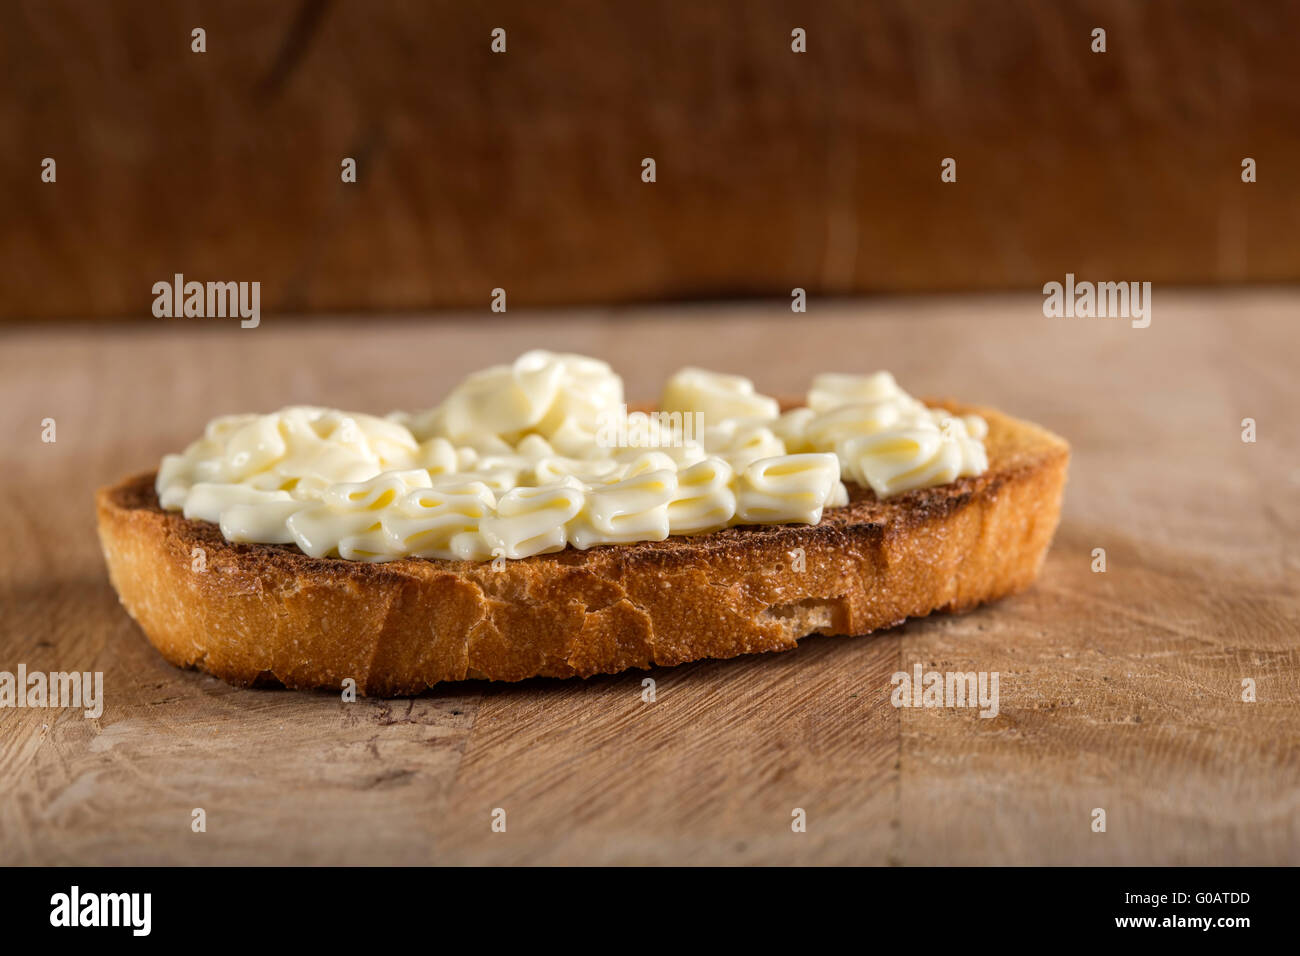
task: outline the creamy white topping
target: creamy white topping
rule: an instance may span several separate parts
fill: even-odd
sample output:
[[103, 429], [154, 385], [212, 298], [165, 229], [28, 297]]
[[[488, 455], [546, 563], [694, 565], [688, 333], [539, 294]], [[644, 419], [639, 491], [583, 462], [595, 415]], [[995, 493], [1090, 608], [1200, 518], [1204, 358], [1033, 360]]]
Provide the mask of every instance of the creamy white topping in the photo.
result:
[[229, 541], [293, 544], [310, 556], [381, 562], [406, 557], [483, 561], [705, 533], [736, 524], [819, 523], [825, 508], [847, 505], [846, 481], [870, 487], [880, 499], [986, 471], [985, 420], [927, 407], [903, 391], [886, 371], [867, 376], [822, 375], [814, 379], [805, 406], [784, 413], [745, 378], [688, 368], [669, 379], [655, 416], [633, 412], [631, 429], [621, 380], [606, 363], [576, 355], [535, 351], [470, 376], [433, 410], [381, 417], [296, 405], [271, 414], [218, 417], [183, 454], [164, 456], [156, 481], [161, 507], [217, 524]]

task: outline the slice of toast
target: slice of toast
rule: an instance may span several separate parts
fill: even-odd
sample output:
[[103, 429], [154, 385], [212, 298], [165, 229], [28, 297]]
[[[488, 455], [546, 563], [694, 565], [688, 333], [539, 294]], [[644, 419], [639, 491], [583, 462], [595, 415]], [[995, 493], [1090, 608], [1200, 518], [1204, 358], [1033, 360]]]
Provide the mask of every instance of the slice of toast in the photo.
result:
[[869, 489], [851, 486], [848, 506], [827, 510], [819, 525], [739, 526], [699, 536], [561, 552], [508, 562], [484, 563], [408, 559], [376, 564], [306, 556], [293, 546], [228, 543], [215, 525], [160, 509], [151, 472], [128, 479], [97, 494], [99, 532], [111, 580], [128, 612], [166, 659], [179, 666], [197, 667], [236, 685], [339, 688], [350, 677], [365, 695], [417, 694], [435, 683], [473, 678], [515, 681], [535, 676], [572, 677], [793, 648], [805, 634], [863, 634], [937, 611], [963, 611], [1022, 589], [1035, 580], [1058, 522], [1069, 454], [1067, 443], [1046, 430], [991, 410], [942, 401], [926, 404], [987, 419], [989, 469], [985, 474], [879, 501]]

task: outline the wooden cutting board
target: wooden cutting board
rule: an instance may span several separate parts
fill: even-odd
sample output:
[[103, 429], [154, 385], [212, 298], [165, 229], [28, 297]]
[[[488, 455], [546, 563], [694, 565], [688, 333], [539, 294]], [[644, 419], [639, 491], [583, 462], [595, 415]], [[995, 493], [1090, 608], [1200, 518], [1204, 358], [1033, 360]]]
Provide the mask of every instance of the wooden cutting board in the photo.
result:
[[[158, 320], [130, 327], [16, 328], [2, 333], [3, 508], [0, 512], [0, 670], [102, 670], [107, 701], [97, 720], [72, 710], [0, 709], [0, 863], [1292, 863], [1300, 863], [1300, 549], [1300, 469], [1295, 374], [1300, 293], [1276, 291], [1178, 293], [1157, 289], [1149, 329], [1110, 319], [1044, 319], [1041, 296], [819, 303], [797, 316], [781, 305], [497, 317], [484, 315], [284, 322], [270, 315], [253, 331], [226, 320]], [[584, 680], [442, 686], [417, 699], [341, 701], [336, 694], [238, 689], [164, 663], [124, 613], [107, 582], [93, 529], [92, 490], [183, 446], [212, 415], [309, 401], [377, 412], [433, 404], [460, 374], [535, 346], [594, 353], [624, 372], [630, 395], [652, 397], [665, 375], [687, 362], [751, 375], [768, 392], [800, 391], [814, 371], [893, 369], [908, 390], [996, 405], [1066, 435], [1075, 449], [1062, 524], [1038, 584], [1028, 592], [963, 616], [921, 619], [869, 638], [810, 637], [794, 652], [655, 670], [656, 702], [642, 702], [643, 671]], [[895, 709], [891, 674], [923, 670], [999, 672], [1000, 713], [986, 720], [967, 708]], [[41, 442], [44, 418], [56, 419], [57, 441]], [[1242, 442], [1242, 419], [1255, 419], [1258, 440]], [[192, 832], [193, 809], [206, 811], [206, 832]], [[806, 833], [791, 829], [796, 807], [806, 812]], [[495, 809], [505, 810], [506, 832], [492, 830]], [[1254, 681], [1256, 701], [1242, 701], [1244, 680]]]

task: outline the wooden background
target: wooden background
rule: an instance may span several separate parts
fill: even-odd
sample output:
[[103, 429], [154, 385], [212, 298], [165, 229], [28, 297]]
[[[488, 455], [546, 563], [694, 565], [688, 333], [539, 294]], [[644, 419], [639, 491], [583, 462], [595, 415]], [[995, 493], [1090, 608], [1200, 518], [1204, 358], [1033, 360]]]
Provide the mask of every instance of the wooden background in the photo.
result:
[[[628, 3], [341, 0], [188, 2], [47, 0], [0, 6], [0, 143], [0, 318], [149, 316], [153, 284], [178, 272], [198, 281], [261, 281], [266, 313], [481, 308], [498, 286], [519, 306], [788, 294], [794, 286], [825, 294], [910, 290], [1032, 289], [1072, 271], [1083, 278], [1203, 284], [1300, 279], [1300, 56], [1300, 4], [1223, 0], [875, 0], [741, 0]], [[342, 157], [358, 159], [358, 183], [340, 183]], [[490, 53], [489, 32], [507, 28], [507, 54]], [[1090, 52], [1092, 28], [1108, 29], [1108, 53]], [[940, 183], [942, 158], [957, 159], [958, 183]], [[40, 182], [42, 158], [57, 159], [58, 183]], [[190, 30], [207, 29], [207, 53], [190, 52]], [[1241, 160], [1258, 160], [1258, 183], [1241, 183]], [[790, 52], [793, 27], [807, 30], [808, 53]], [[658, 182], [641, 183], [641, 160], [656, 158]]]
[[[1300, 461], [1295, 386], [1298, 292], [1157, 293], [1151, 328], [1134, 331], [1124, 321], [1044, 319], [1041, 295], [813, 303], [806, 317], [777, 304], [382, 322], [362, 317], [261, 325], [198, 321], [0, 331], [0, 607], [0, 670], [103, 670], [108, 704], [98, 721], [64, 710], [0, 710], [0, 863], [1143, 863], [1147, 864], [1300, 863]], [[95, 542], [92, 490], [183, 446], [212, 414], [316, 401], [377, 412], [431, 404], [463, 373], [537, 345], [599, 354], [625, 372], [632, 396], [652, 396], [665, 375], [688, 362], [749, 374], [770, 392], [800, 391], [815, 370], [892, 368], [908, 389], [994, 404], [1059, 431], [1075, 448], [1062, 525], [1039, 582], [1030, 592], [964, 616], [919, 620], [870, 638], [809, 638], [795, 652], [657, 670], [658, 702], [641, 703], [642, 672], [584, 680], [443, 686], [417, 699], [344, 703], [332, 694], [240, 690], [164, 663], [116, 603]], [[891, 673], [919, 662], [927, 669], [999, 671], [1001, 715], [988, 721], [967, 710], [895, 710], [889, 703]], [[207, 833], [190, 832], [191, 808], [207, 810]], [[39, 441], [43, 417], [57, 419], [57, 443]], [[807, 810], [808, 832], [790, 832], [792, 808]], [[1256, 418], [1258, 442], [1242, 443], [1240, 421]], [[1107, 549], [1108, 572], [1089, 571], [1095, 547]], [[495, 807], [507, 809], [507, 833], [489, 831]], [[1108, 811], [1107, 833], [1090, 831], [1094, 807]], [[1243, 677], [1257, 681], [1258, 702], [1240, 701]]]

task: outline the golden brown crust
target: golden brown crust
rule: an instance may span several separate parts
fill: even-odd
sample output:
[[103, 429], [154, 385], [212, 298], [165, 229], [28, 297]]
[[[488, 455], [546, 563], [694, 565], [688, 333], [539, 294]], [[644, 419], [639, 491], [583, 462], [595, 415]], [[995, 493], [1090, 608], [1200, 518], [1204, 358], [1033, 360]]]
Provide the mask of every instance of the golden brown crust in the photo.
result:
[[806, 634], [862, 634], [936, 611], [965, 610], [1024, 588], [1036, 577], [1057, 525], [1069, 454], [1066, 443], [1048, 431], [990, 410], [940, 402], [954, 411], [980, 413], [989, 421], [989, 470], [984, 475], [879, 501], [869, 490], [852, 487], [850, 505], [828, 511], [818, 525], [738, 527], [700, 536], [535, 556], [494, 569], [492, 564], [411, 559], [379, 564], [307, 557], [292, 546], [231, 544], [214, 525], [160, 510], [151, 473], [139, 475], [97, 492], [99, 531], [109, 573], [123, 604], [164, 657], [176, 665], [200, 668], [233, 683], [338, 688], [351, 676], [361, 692], [373, 695], [415, 694], [438, 682], [475, 678], [514, 681], [534, 676], [579, 676], [791, 648]]

